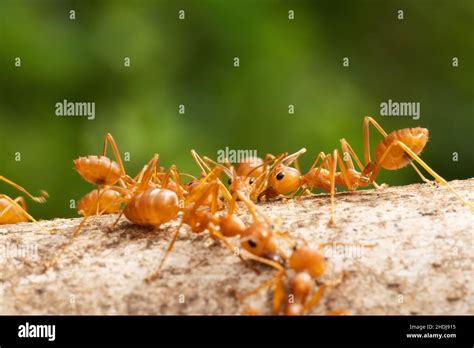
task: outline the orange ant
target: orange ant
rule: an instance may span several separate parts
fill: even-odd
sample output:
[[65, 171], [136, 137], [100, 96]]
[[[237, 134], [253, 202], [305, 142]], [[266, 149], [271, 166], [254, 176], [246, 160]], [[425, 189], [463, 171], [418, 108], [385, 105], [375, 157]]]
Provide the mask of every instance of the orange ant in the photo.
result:
[[[98, 186], [97, 190], [91, 192], [82, 198], [79, 203], [80, 207], [78, 210], [87, 215], [93, 215], [94, 211], [92, 208], [95, 204], [95, 214], [99, 215], [100, 211], [107, 212], [116, 212], [117, 206], [116, 202], [110, 199], [115, 198], [119, 202], [119, 197], [118, 193], [111, 193], [112, 190], [118, 191], [120, 189], [111, 187], [118, 183], [123, 188], [127, 188], [136, 184], [135, 180], [126, 175], [122, 160], [121, 159], [117, 145], [112, 135], [109, 132], [104, 138], [103, 155], [91, 155], [79, 158], [73, 161], [74, 167], [81, 177], [85, 180], [93, 184]], [[112, 160], [106, 156], [107, 152], [107, 146], [110, 142], [116, 161]], [[105, 195], [101, 193], [102, 188], [106, 190]]]
[[[43, 229], [38, 223], [26, 210], [26, 203], [24, 198], [20, 196], [15, 199], [13, 199], [8, 196], [4, 194], [0, 194], [0, 224], [15, 224], [15, 223], [31, 221], [37, 224], [43, 231]], [[34, 201], [40, 203], [44, 203], [48, 195], [46, 191], [41, 191], [39, 196], [34, 196], [25, 189], [12, 181], [8, 179], [3, 176], [0, 176], [0, 180], [12, 186], [25, 194]]]
[[[116, 208], [117, 204], [126, 203], [125, 208], [121, 210], [117, 218], [111, 228], [115, 226], [123, 214], [132, 222], [139, 225], [157, 227], [164, 223], [169, 221], [175, 217], [179, 210], [179, 198], [177, 193], [172, 190], [158, 187], [154, 182], [159, 155], [155, 154], [152, 159], [139, 174], [135, 179], [127, 177], [126, 181], [123, 182], [124, 187], [108, 186], [101, 192], [93, 191], [81, 200], [80, 211], [84, 218], [76, 229], [71, 235], [69, 241], [61, 248], [52, 261], [48, 262], [45, 266], [45, 271], [56, 264], [59, 259], [79, 234], [87, 219], [95, 213], [99, 215], [105, 212], [109, 209]], [[109, 185], [113, 185], [112, 181], [104, 181]], [[111, 195], [109, 191], [119, 193]], [[122, 180], [123, 176], [114, 182]], [[162, 183], [166, 184], [167, 177]], [[93, 208], [96, 203], [96, 209]]]
[[[104, 185], [113, 185], [119, 182], [124, 186], [125, 186], [123, 181], [126, 176], [125, 170], [115, 141], [112, 135], [109, 132], [104, 139], [103, 155], [90, 155], [85, 157], [81, 157], [73, 161], [74, 169], [80, 174], [82, 178], [91, 183], [99, 186]], [[108, 142], [111, 145], [116, 161], [111, 160], [109, 157], [106, 157]]]
[[[265, 161], [257, 157], [252, 157], [246, 160], [239, 162], [235, 168], [226, 160], [224, 163], [228, 168], [224, 168], [224, 172], [228, 177], [229, 190], [232, 194], [238, 191], [244, 193], [253, 201], [257, 201], [259, 194], [265, 186], [268, 175], [275, 163], [279, 163], [283, 158], [288, 156], [288, 153], [284, 153], [277, 157], [270, 154], [265, 155]], [[220, 164], [207, 157], [203, 157], [203, 159], [198, 158], [203, 164], [210, 163], [216, 166], [223, 166]], [[302, 153], [304, 153], [305, 149], [302, 149]]]
[[[146, 277], [145, 281], [150, 282], [159, 277], [167, 257], [172, 249], [183, 224], [188, 225], [193, 233], [200, 233], [207, 230], [211, 237], [221, 240], [228, 250], [235, 254], [235, 248], [227, 241], [226, 237], [240, 236], [241, 240], [241, 246], [250, 253], [248, 258], [273, 267], [282, 271], [281, 263], [283, 259], [278, 252], [275, 240], [275, 234], [267, 217], [261, 213], [245, 195], [240, 192], [235, 193], [230, 200], [229, 194], [219, 178], [223, 166], [215, 166], [200, 182], [193, 192], [186, 199], [181, 222], [172, 237], [156, 271]], [[253, 218], [254, 222], [248, 228], [241, 219], [234, 215], [237, 196], [244, 202]], [[221, 192], [229, 207], [226, 215], [222, 216], [217, 215], [219, 192]], [[202, 208], [210, 198], [210, 208]], [[257, 213], [263, 217], [263, 222], [257, 217]], [[185, 204], [189, 202], [194, 202], [190, 206]], [[244, 261], [240, 254], [236, 254]]]
[[101, 190], [96, 189], [84, 195], [78, 203], [77, 208], [80, 215], [87, 216], [94, 215], [111, 214], [118, 213], [120, 210], [122, 202], [121, 197], [121, 193], [114, 189], [110, 188], [105, 188]]
[[324, 292], [329, 287], [336, 287], [341, 284], [345, 277], [345, 273], [343, 273], [340, 279], [335, 282], [329, 283], [324, 283], [314, 292], [315, 282], [325, 273], [326, 264], [324, 256], [316, 249], [304, 245], [303, 247], [295, 247], [293, 252], [289, 258], [287, 263], [288, 270], [277, 271], [277, 275], [266, 281], [257, 288], [243, 295], [238, 298], [242, 299], [255, 294], [264, 288], [273, 286], [273, 295], [272, 308], [273, 314], [298, 315], [303, 315], [307, 313], [318, 303]]
[[[87, 181], [93, 184], [98, 185], [98, 189], [92, 191], [85, 195], [78, 203], [78, 210], [80, 214], [85, 216], [118, 213], [122, 203], [127, 201], [126, 197], [121, 196], [128, 193], [141, 182], [145, 171], [151, 164], [147, 164], [134, 179], [127, 176], [115, 141], [112, 135], [108, 133], [105, 138], [103, 152], [102, 156], [96, 156], [92, 155], [79, 158], [73, 161], [75, 168], [82, 177]], [[164, 188], [168, 188], [176, 192], [181, 197], [183, 196], [178, 174], [175, 166], [173, 166], [168, 173], [162, 173], [156, 172], [156, 168], [151, 167], [155, 170], [150, 181]], [[111, 145], [116, 161], [112, 160], [106, 156], [108, 142]], [[168, 180], [171, 174], [175, 182]], [[119, 183], [122, 188], [113, 185]]]
[[[329, 224], [333, 224], [335, 187], [336, 183], [352, 191], [371, 184], [378, 188], [375, 180], [381, 168], [392, 170], [400, 169], [410, 164], [416, 171], [423, 181], [429, 182], [415, 165], [414, 161], [423, 167], [436, 181], [445, 185], [467, 206], [474, 208], [472, 204], [466, 201], [450, 186], [448, 182], [431, 169], [419, 156], [428, 141], [428, 130], [424, 128], [408, 128], [397, 130], [387, 134], [377, 122], [370, 117], [364, 117], [364, 151], [365, 167], [361, 162], [348, 142], [344, 139], [340, 140], [343, 155], [342, 159], [336, 148], [331, 155], [320, 152], [305, 175], [301, 175], [296, 157], [295, 160], [296, 168], [290, 167], [291, 161], [275, 166], [270, 174], [267, 187], [260, 195], [269, 198], [294, 192], [293, 197], [300, 188], [299, 196], [315, 188], [321, 188], [331, 193], [331, 212]], [[384, 138], [375, 148], [375, 162], [370, 159], [369, 124], [373, 125]], [[352, 159], [356, 162], [360, 172], [355, 169]], [[322, 164], [316, 167], [320, 159]], [[341, 171], [337, 173], [337, 165]]]

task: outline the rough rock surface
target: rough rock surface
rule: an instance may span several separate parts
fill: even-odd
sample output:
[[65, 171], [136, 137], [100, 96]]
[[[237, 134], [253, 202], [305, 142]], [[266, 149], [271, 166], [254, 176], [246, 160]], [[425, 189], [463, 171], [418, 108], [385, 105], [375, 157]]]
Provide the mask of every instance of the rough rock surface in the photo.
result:
[[[271, 314], [271, 292], [267, 289], [243, 302], [237, 300], [234, 294], [250, 290], [273, 275], [273, 269], [259, 264], [260, 275], [253, 271], [220, 244], [208, 237], [207, 233], [196, 235], [183, 230], [169, 258], [161, 278], [148, 285], [143, 280], [157, 265], [178, 219], [155, 230], [134, 226], [123, 218], [113, 232], [105, 228], [115, 216], [93, 217], [82, 233], [64, 255], [56, 267], [43, 274], [42, 267], [68, 238], [81, 219], [60, 219], [40, 222], [46, 228], [56, 228], [57, 234], [51, 235], [28, 223], [0, 226], [0, 314], [243, 314], [249, 306], [261, 314]], [[337, 194], [335, 226], [328, 227], [329, 198], [326, 194], [306, 197], [298, 201], [278, 201], [259, 205], [279, 227], [288, 231], [292, 237], [301, 237], [316, 245], [322, 242], [349, 243], [346, 247], [337, 244], [323, 249], [329, 266], [323, 279], [336, 280], [344, 270], [348, 276], [338, 288], [327, 291], [312, 313], [321, 314], [340, 310], [354, 314], [474, 314], [474, 294], [472, 282], [474, 211], [462, 204], [445, 187], [427, 184], [406, 186]], [[474, 203], [474, 179], [450, 182], [467, 200]], [[359, 246], [371, 243], [377, 244], [372, 248]], [[236, 246], [239, 242], [234, 238], [229, 240]]]

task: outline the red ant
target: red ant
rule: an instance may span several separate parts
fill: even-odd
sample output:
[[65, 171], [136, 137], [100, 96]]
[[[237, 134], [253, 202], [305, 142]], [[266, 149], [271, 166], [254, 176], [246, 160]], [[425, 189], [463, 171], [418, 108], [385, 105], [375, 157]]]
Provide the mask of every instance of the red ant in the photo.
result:
[[[159, 185], [171, 186], [169, 180], [170, 175], [175, 175], [175, 168], [171, 168], [167, 176], [161, 177], [156, 169], [159, 158], [156, 154], [134, 179], [126, 175], [116, 143], [110, 133], [105, 136], [103, 155], [82, 157], [74, 161], [74, 166], [80, 175], [88, 182], [98, 185], [98, 189], [91, 192], [82, 198], [78, 205], [79, 212], [85, 217], [72, 234], [69, 240], [60, 250], [53, 259], [45, 265], [45, 271], [56, 264], [59, 259], [79, 234], [90, 215], [100, 215], [104, 213], [114, 213], [119, 211], [122, 203], [126, 203], [125, 209], [121, 210], [117, 220], [113, 223], [112, 228], [116, 224], [123, 213], [131, 221], [137, 224], [156, 227], [174, 218], [179, 210], [179, 198], [177, 193], [170, 189], [159, 187]], [[108, 142], [111, 144], [117, 163], [105, 156]], [[178, 187], [173, 187], [180, 192]], [[122, 186], [116, 186], [117, 182]], [[148, 209], [143, 210], [144, 206]]]
[[[240, 192], [236, 192], [231, 199], [227, 190], [218, 177], [224, 167], [216, 166], [203, 178], [195, 189], [186, 199], [181, 222], [172, 237], [156, 271], [144, 278], [147, 282], [151, 282], [159, 276], [167, 258], [174, 245], [181, 228], [185, 224], [189, 226], [194, 233], [200, 233], [207, 230], [211, 237], [221, 240], [230, 251], [235, 253], [235, 248], [227, 241], [226, 237], [240, 236], [241, 246], [249, 252], [249, 258], [268, 265], [280, 270], [283, 268], [280, 263], [283, 259], [278, 252], [275, 236], [279, 234], [273, 230], [267, 217], [261, 213], [245, 195]], [[237, 196], [244, 202], [253, 218], [254, 222], [247, 227], [241, 219], [234, 214]], [[220, 191], [228, 204], [227, 215], [217, 216], [219, 195]], [[257, 213], [262, 217], [263, 221], [257, 217]], [[237, 255], [244, 261], [239, 253]], [[191, 205], [186, 204], [193, 201]], [[204, 204], [209, 200], [209, 204]]]
[[[335, 187], [336, 183], [352, 191], [358, 188], [372, 184], [377, 187], [375, 180], [381, 168], [392, 170], [400, 169], [411, 164], [424, 182], [430, 182], [423, 175], [412, 161], [413, 160], [423, 167], [436, 181], [445, 185], [467, 206], [474, 208], [472, 204], [466, 201], [450, 186], [448, 182], [431, 169], [419, 156], [428, 141], [428, 130], [424, 128], [408, 128], [397, 130], [387, 134], [376, 121], [369, 117], [364, 117], [364, 151], [365, 167], [361, 162], [345, 138], [340, 140], [343, 154], [343, 159], [339, 154], [338, 149], [334, 150], [332, 155], [320, 152], [305, 175], [302, 176], [296, 161], [296, 168], [290, 167], [291, 161], [275, 166], [269, 176], [267, 188], [259, 195], [269, 198], [290, 193], [294, 195], [300, 189], [298, 196], [315, 188], [321, 188], [331, 193], [331, 212], [329, 224], [333, 224]], [[375, 147], [375, 161], [370, 160], [369, 125], [371, 123], [385, 138]], [[355, 169], [352, 159], [356, 162], [360, 172]], [[322, 164], [316, 167], [320, 159]], [[341, 171], [337, 173], [337, 165]]]
[[315, 292], [315, 282], [325, 273], [326, 264], [324, 256], [317, 250], [305, 245], [302, 247], [295, 247], [287, 263], [288, 269], [277, 272], [277, 275], [263, 283], [257, 288], [243, 295], [239, 296], [240, 300], [247, 297], [255, 294], [264, 288], [273, 287], [273, 295], [272, 308], [273, 314], [298, 315], [302, 315], [307, 313], [318, 303], [324, 292], [329, 287], [336, 287], [341, 284], [345, 277], [345, 272], [338, 281], [330, 283], [322, 283]]
[[[24, 198], [20, 196], [15, 199], [13, 199], [8, 196], [4, 194], [0, 194], [0, 224], [15, 224], [15, 223], [31, 221], [37, 224], [43, 231], [43, 229], [38, 223], [26, 210], [26, 203]], [[25, 194], [34, 201], [38, 203], [44, 203], [48, 195], [46, 191], [41, 191], [40, 196], [34, 196], [25, 189], [12, 181], [8, 179], [3, 176], [0, 176], [0, 180], [12, 186]]]

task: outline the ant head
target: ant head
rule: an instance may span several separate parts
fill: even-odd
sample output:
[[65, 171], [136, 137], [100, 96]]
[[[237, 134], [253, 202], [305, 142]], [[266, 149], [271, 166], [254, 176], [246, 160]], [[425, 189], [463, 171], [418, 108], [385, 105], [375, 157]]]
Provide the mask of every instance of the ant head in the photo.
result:
[[226, 237], [231, 237], [235, 236], [240, 235], [245, 231], [246, 227], [242, 220], [238, 217], [234, 215], [229, 215], [231, 216], [225, 216], [221, 217], [218, 221], [221, 233]]
[[243, 234], [244, 238], [242, 238], [241, 242], [241, 246], [251, 253], [258, 256], [263, 256], [277, 253], [277, 246], [274, 238], [269, 226], [265, 223], [261, 222], [254, 222], [245, 230]]
[[239, 176], [237, 171], [234, 167], [230, 167], [230, 176], [228, 180], [229, 188], [229, 190], [233, 193], [238, 191], [243, 192], [247, 194], [249, 194], [253, 191], [256, 181], [256, 179], [252, 176]]
[[199, 186], [199, 179], [194, 178], [190, 180], [185, 184], [183, 185], [185, 189], [189, 192], [191, 192], [198, 184]]
[[324, 256], [320, 254], [318, 250], [311, 248], [307, 246], [303, 246], [296, 249], [292, 254], [289, 260], [289, 265], [294, 271], [299, 272], [306, 272], [313, 278], [319, 277], [324, 273], [325, 269], [325, 260]]
[[275, 168], [269, 179], [268, 187], [277, 194], [285, 194], [290, 193], [296, 191], [300, 187], [301, 181], [301, 173], [295, 168], [283, 165], [279, 165], [279, 166]]

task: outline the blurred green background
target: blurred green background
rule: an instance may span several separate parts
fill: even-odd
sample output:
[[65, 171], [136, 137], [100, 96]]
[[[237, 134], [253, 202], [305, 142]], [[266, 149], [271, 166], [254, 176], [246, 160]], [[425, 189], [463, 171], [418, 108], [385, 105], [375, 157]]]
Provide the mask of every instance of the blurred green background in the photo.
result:
[[[423, 126], [430, 130], [430, 140], [422, 157], [446, 179], [473, 177], [474, 162], [472, 144], [474, 99], [473, 90], [473, 31], [474, 1], [285, 1], [271, 0], [129, 1], [78, 1], [0, 0], [0, 173], [18, 182], [35, 193], [45, 188], [51, 196], [47, 204], [40, 205], [29, 202], [29, 210], [38, 218], [77, 216], [68, 203], [92, 189], [72, 168], [72, 160], [80, 156], [101, 153], [104, 135], [110, 131], [117, 140], [121, 153], [130, 152], [131, 158], [125, 165], [128, 172], [134, 175], [154, 152], [161, 154], [161, 165], [177, 164], [181, 170], [198, 173], [189, 153], [191, 147], [215, 159], [219, 149], [256, 149], [260, 155], [307, 148], [302, 164], [307, 167], [319, 151], [328, 152], [339, 146], [339, 139], [345, 137], [363, 157], [362, 119], [366, 115], [373, 115], [388, 132], [398, 128]], [[54, 104], [64, 100], [96, 102], [96, 117], [93, 121], [78, 117], [56, 117]], [[421, 103], [421, 116], [418, 121], [408, 117], [380, 117], [380, 103], [388, 100]], [[421, 181], [410, 167], [394, 172], [382, 171], [378, 181], [398, 185]], [[0, 191], [15, 197], [19, 193], [0, 183]], [[350, 57], [350, 67], [342, 67], [342, 57]], [[233, 57], [240, 57], [240, 68], [233, 67]], [[459, 57], [459, 67], [452, 68], [452, 57]], [[295, 104], [295, 115], [288, 114], [288, 104]], [[76, 20], [69, 20], [69, 10], [76, 10]], [[295, 20], [288, 20], [288, 10], [295, 10]], [[124, 57], [131, 57], [131, 67], [124, 67]], [[179, 104], [185, 104], [186, 114], [178, 114]], [[178, 12], [185, 9], [185, 20], [178, 20]], [[459, 162], [452, 162], [453, 151], [459, 153]], [[14, 67], [15, 57], [21, 57], [21, 67]], [[399, 9], [404, 10], [404, 20], [397, 19]], [[21, 161], [14, 160], [17, 152], [21, 153]]]

